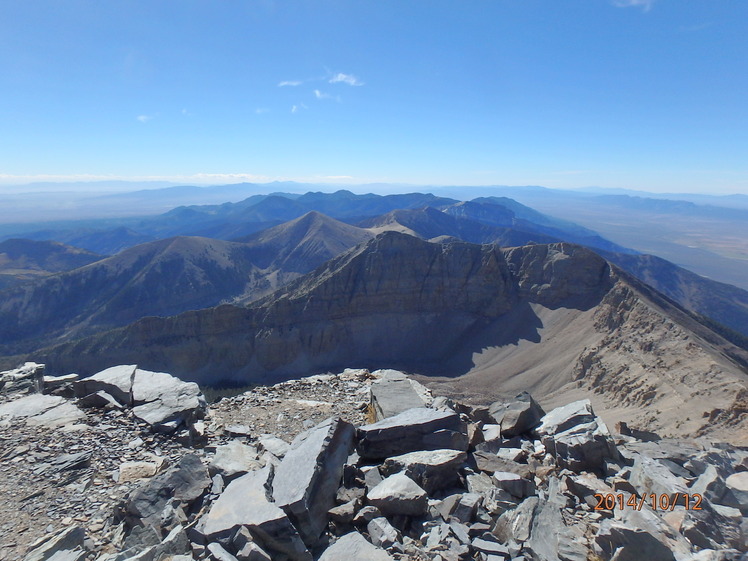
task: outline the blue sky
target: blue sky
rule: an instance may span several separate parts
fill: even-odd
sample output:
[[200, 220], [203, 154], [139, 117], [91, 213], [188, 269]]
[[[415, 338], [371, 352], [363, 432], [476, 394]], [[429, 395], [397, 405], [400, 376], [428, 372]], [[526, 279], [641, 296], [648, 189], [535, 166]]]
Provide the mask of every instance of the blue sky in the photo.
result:
[[411, 184], [593, 186], [671, 192], [748, 193], [748, 2], [737, 0], [656, 0], [324, 1], [154, 0], [82, 1], [0, 0], [0, 185], [49, 180], [111, 179], [164, 180], [191, 183], [290, 180], [343, 183], [394, 182]]

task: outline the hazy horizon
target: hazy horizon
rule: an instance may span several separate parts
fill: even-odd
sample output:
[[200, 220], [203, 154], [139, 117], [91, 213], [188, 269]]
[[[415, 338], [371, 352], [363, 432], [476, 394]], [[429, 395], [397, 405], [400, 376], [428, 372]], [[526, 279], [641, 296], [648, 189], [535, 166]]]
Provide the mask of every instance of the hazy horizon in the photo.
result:
[[566, 189], [590, 186], [661, 193], [748, 194], [747, 141], [748, 45], [745, 41], [748, 4], [643, 0], [504, 1], [465, 3], [442, 0], [426, 4], [309, 2], [155, 3], [138, 0], [126, 3], [40, 2], [9, 2], [0, 6], [0, 82], [4, 101], [0, 114], [0, 194], [12, 185], [47, 180], [159, 180], [185, 184], [263, 183], [274, 180], [347, 185], [390, 183], [410, 185], [534, 185]]

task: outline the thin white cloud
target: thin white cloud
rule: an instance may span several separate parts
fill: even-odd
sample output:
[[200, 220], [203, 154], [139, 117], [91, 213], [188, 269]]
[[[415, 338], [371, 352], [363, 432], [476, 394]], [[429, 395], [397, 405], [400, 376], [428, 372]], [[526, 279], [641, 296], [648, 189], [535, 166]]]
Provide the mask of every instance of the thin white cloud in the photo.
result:
[[291, 113], [296, 113], [302, 109], [307, 109], [308, 107], [303, 103], [301, 103], [297, 105], [292, 105], [291, 109]]
[[154, 116], [150, 115], [141, 114], [136, 117], [137, 120], [142, 123], [146, 123], [154, 118]]
[[278, 83], [278, 87], [295, 87], [300, 85], [304, 82], [296, 80], [289, 80], [287, 81], [282, 81]]
[[644, 12], [649, 12], [654, 4], [655, 0], [612, 0], [612, 4], [617, 7], [625, 8], [634, 7], [641, 7]]
[[329, 79], [329, 83], [344, 83], [350, 86], [362, 86], [365, 84], [352, 74], [338, 73]]
[[265, 114], [270, 112], [270, 109], [266, 108], [256, 108], [255, 111], [255, 113], [259, 115], [261, 114]]
[[330, 94], [321, 91], [317, 89], [316, 88], [313, 92], [316, 99], [320, 100], [331, 99], [340, 102], [341, 100], [340, 96], [334, 96]]

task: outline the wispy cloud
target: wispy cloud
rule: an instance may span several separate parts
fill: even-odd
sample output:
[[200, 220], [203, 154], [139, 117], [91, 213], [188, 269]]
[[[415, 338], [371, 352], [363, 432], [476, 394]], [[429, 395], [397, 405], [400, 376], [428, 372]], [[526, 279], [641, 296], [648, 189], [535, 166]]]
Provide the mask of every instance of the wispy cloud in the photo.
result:
[[297, 80], [290, 80], [286, 81], [282, 81], [278, 83], [278, 87], [295, 87], [300, 85], [304, 82]]
[[256, 108], [254, 113], [259, 115], [261, 114], [265, 114], [270, 112], [270, 109], [266, 108]]
[[301, 110], [303, 109], [307, 109], [308, 107], [303, 103], [301, 103], [297, 105], [292, 105], [291, 109], [291, 113], [296, 113]]
[[341, 100], [340, 96], [334, 96], [328, 93], [315, 89], [313, 92], [316, 99], [320, 100], [331, 99], [340, 102]]
[[363, 86], [364, 82], [360, 81], [357, 77], [351, 74], [337, 73], [329, 79], [329, 83], [344, 83], [350, 86]]
[[655, 0], [612, 0], [612, 4], [617, 7], [625, 8], [634, 7], [641, 7], [644, 12], [649, 12], [654, 4]]
[[154, 117], [153, 115], [149, 115], [141, 114], [136, 117], [136, 120], [142, 123], [145, 123], [153, 119]]

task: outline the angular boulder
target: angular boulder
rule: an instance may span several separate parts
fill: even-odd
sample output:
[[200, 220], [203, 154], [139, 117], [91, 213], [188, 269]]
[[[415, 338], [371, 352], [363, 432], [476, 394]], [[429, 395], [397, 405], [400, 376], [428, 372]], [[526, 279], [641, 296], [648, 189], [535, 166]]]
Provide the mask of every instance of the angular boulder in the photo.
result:
[[667, 467], [658, 461], [638, 454], [631, 469], [629, 480], [640, 496], [653, 494], [657, 497], [668, 496], [670, 505], [674, 501], [678, 504], [685, 504], [686, 499], [690, 492], [686, 480], [673, 474]]
[[544, 410], [535, 401], [528, 392], [522, 392], [511, 401], [507, 402], [495, 402], [489, 406], [489, 414], [496, 424], [500, 425], [501, 435], [508, 438], [520, 435], [530, 431], [539, 425], [541, 420], [545, 414]]
[[540, 439], [546, 436], [551, 436], [561, 433], [578, 425], [592, 423], [596, 418], [589, 399], [584, 399], [554, 409], [542, 417], [539, 424], [533, 431]]
[[133, 412], [137, 417], [151, 425], [158, 430], [172, 431], [182, 425], [189, 425], [199, 418], [203, 417], [207, 406], [206, 402], [197, 384], [193, 382], [185, 382], [167, 373], [153, 372], [137, 369], [135, 373], [132, 389]]
[[425, 513], [428, 505], [428, 496], [425, 490], [418, 485], [414, 480], [402, 473], [397, 473], [386, 478], [378, 485], [368, 493], [367, 497], [370, 504], [376, 507], [385, 515], [397, 515], [418, 516]]
[[424, 408], [418, 408], [409, 410], [375, 423], [359, 427], [358, 434], [357, 453], [364, 459], [382, 459], [421, 450], [454, 449], [463, 451], [467, 450], [468, 442], [466, 426], [460, 419], [458, 414], [452, 411], [440, 411]]
[[208, 467], [210, 474], [213, 475], [220, 473], [225, 480], [230, 480], [247, 472], [259, 469], [263, 466], [259, 460], [257, 449], [235, 440], [225, 445], [217, 447], [215, 455]]
[[158, 524], [162, 513], [173, 498], [189, 505], [199, 498], [211, 484], [210, 475], [198, 456], [187, 453], [175, 467], [162, 474], [155, 477], [134, 491], [128, 498], [125, 504], [126, 515], [131, 519], [131, 525], [142, 523]]
[[342, 537], [324, 551], [317, 561], [351, 561], [355, 560], [378, 561], [393, 561], [393, 557], [384, 550], [370, 543], [359, 532], [352, 532]]
[[401, 472], [414, 480], [430, 494], [456, 484], [459, 480], [459, 470], [467, 460], [467, 453], [456, 450], [434, 450], [432, 451], [417, 451], [389, 458], [384, 462], [383, 471], [385, 476]]
[[740, 510], [744, 516], [748, 516], [748, 472], [742, 471], [731, 475], [725, 479], [726, 492], [722, 500], [722, 504], [735, 508]]
[[209, 512], [200, 519], [196, 529], [209, 542], [228, 538], [242, 526], [247, 528], [256, 542], [265, 550], [272, 554], [285, 555], [296, 561], [311, 561], [312, 558], [296, 529], [284, 511], [268, 499], [267, 487], [271, 474], [271, 468], [267, 467], [247, 474], [231, 482], [212, 506]]
[[433, 400], [428, 389], [421, 384], [411, 379], [402, 372], [394, 370], [377, 370], [373, 374], [382, 376], [379, 380], [371, 385], [370, 392], [370, 406], [377, 421], [393, 416], [409, 409], [426, 407], [430, 406]]
[[540, 424], [534, 431], [541, 440], [547, 451], [554, 456], [559, 466], [578, 472], [585, 470], [603, 471], [606, 460], [617, 460], [619, 456], [614, 442], [604, 422], [594, 414], [589, 400], [584, 399], [553, 410], [542, 418]]
[[75, 526], [60, 531], [52, 535], [42, 538], [31, 545], [30, 550], [22, 561], [45, 561], [55, 559], [59, 559], [65, 561], [76, 561], [84, 559], [88, 554], [83, 547], [85, 536], [85, 532], [83, 528]]
[[[157, 431], [168, 432], [174, 431], [181, 425], [191, 425], [196, 419], [203, 418], [207, 405], [198, 385], [192, 382], [185, 382], [167, 373], [153, 372], [140, 369], [135, 365], [122, 365], [106, 369], [92, 376], [73, 383], [74, 394], [92, 406], [98, 403], [106, 405], [107, 400], [105, 394], [112, 397], [118, 404], [132, 409], [135, 416], [149, 424]], [[88, 396], [99, 393], [99, 397], [95, 399]]]
[[278, 467], [273, 480], [273, 497], [277, 506], [283, 509], [293, 521], [307, 546], [314, 547], [328, 522], [328, 511], [334, 506], [336, 494], [342, 477], [344, 465], [352, 447], [355, 430], [352, 425], [339, 419], [329, 419], [296, 437]]
[[110, 367], [91, 376], [77, 381], [73, 385], [74, 392], [77, 397], [82, 397], [102, 391], [110, 395], [119, 403], [124, 406], [130, 407], [133, 405], [132, 400], [132, 392], [133, 382], [137, 365], [121, 365]]

